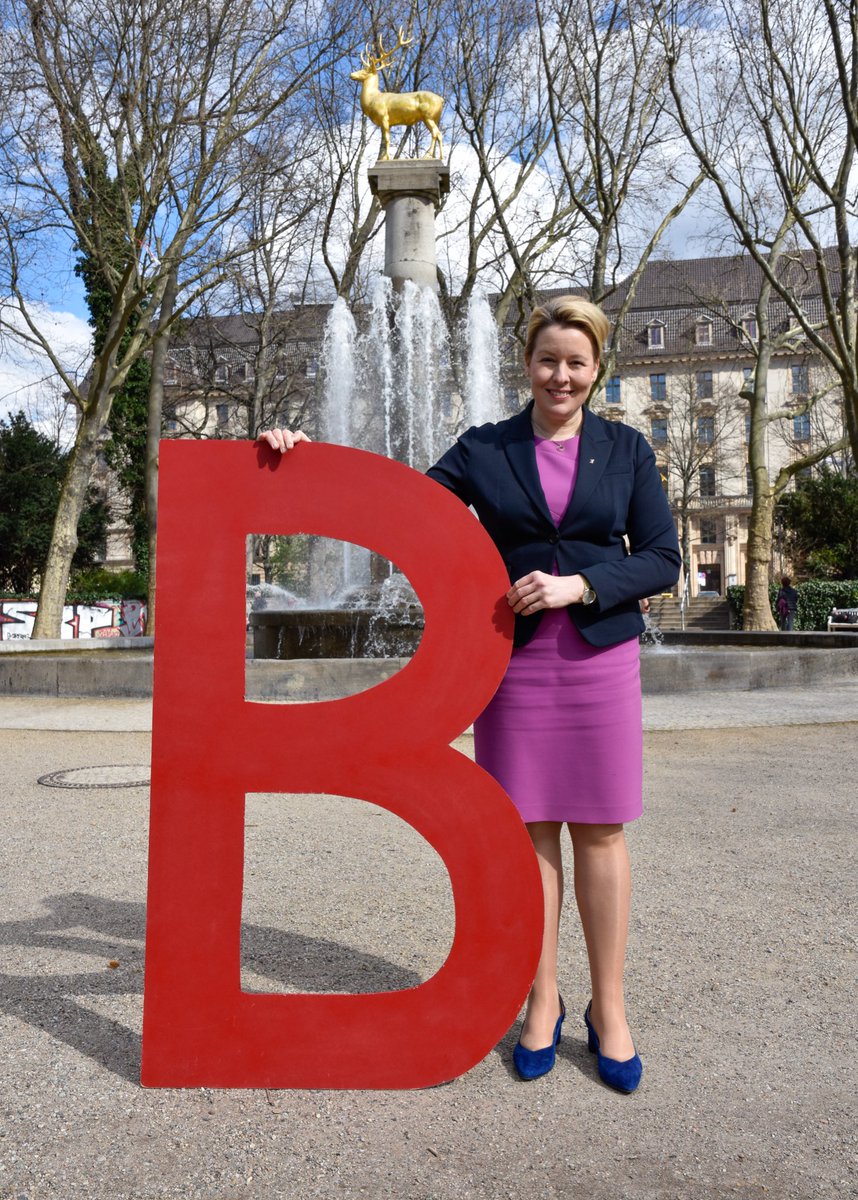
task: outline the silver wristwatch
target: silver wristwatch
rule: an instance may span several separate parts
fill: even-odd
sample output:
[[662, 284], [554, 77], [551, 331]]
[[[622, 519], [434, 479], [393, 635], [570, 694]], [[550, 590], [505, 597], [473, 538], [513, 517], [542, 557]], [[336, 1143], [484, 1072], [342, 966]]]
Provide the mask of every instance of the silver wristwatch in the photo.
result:
[[582, 603], [585, 605], [591, 605], [596, 602], [597, 597], [595, 591], [590, 584], [586, 577], [582, 576], [582, 579], [585, 585], [585, 589], [582, 596]]

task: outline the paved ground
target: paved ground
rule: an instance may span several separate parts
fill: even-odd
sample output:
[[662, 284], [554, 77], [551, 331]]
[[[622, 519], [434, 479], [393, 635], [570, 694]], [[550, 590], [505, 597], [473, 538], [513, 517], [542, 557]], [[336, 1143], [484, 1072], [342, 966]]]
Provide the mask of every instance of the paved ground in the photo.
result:
[[[147, 764], [149, 709], [143, 702], [0, 700], [0, 921], [4, 976], [0, 990], [0, 1200], [327, 1198], [656, 1200], [771, 1197], [799, 1200], [855, 1195], [854, 948], [855, 884], [854, 815], [858, 752], [858, 685], [821, 690], [651, 697], [647, 702], [646, 816], [629, 829], [636, 890], [628, 978], [633, 1029], [646, 1069], [641, 1091], [627, 1099], [600, 1086], [584, 1041], [585, 961], [573, 907], [564, 916], [561, 965], [569, 1028], [553, 1075], [527, 1086], [513, 1076], [510, 1059], [515, 1030], [469, 1074], [445, 1087], [405, 1093], [218, 1091], [144, 1091], [139, 1085], [147, 808], [146, 786], [116, 787]], [[434, 853], [406, 825], [368, 804], [330, 798], [260, 796], [249, 799], [243, 962], [245, 986], [275, 990], [378, 990], [412, 985], [438, 969], [453, 926], [445, 876]], [[38, 783], [47, 774], [108, 766], [128, 769], [101, 777], [109, 786], [63, 789]]]

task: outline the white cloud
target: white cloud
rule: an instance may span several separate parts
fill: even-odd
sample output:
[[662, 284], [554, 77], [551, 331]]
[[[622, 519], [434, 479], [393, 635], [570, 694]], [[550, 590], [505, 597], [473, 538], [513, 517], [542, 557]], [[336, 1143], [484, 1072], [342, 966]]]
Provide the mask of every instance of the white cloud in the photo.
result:
[[[20, 410], [24, 411], [32, 422], [52, 435], [62, 428], [67, 436], [74, 426], [73, 410], [62, 399], [62, 384], [48, 357], [33, 346], [24, 343], [15, 335], [26, 328], [20, 313], [11, 305], [3, 304], [0, 331], [0, 419]], [[43, 304], [31, 307], [31, 315], [65, 369], [77, 380], [84, 377], [91, 355], [92, 331], [88, 323], [71, 313], [52, 309]]]

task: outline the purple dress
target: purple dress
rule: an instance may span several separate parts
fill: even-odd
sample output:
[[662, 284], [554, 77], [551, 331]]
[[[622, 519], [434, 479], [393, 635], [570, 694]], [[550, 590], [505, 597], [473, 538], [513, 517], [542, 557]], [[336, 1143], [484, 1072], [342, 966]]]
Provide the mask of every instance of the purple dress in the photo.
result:
[[[617, 824], [634, 820], [642, 813], [642, 725], [638, 638], [603, 648], [593, 647], [581, 637], [565, 609], [545, 610], [535, 635], [526, 645], [513, 651], [509, 667], [493, 699], [474, 724], [476, 761], [503, 786], [525, 822], [544, 821]], [[559, 525], [571, 497], [577, 473], [579, 437], [561, 443], [535, 438], [536, 457], [541, 485], [552, 517]]]

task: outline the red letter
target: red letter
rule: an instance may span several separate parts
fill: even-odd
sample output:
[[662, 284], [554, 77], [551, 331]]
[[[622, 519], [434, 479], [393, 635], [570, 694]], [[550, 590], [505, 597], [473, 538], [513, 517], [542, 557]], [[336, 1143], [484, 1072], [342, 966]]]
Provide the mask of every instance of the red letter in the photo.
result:
[[[487, 703], [502, 676], [509, 656], [512, 617], [504, 598], [509, 583], [495, 548], [468, 510], [436, 483], [395, 462], [358, 450], [304, 443], [283, 457], [249, 442], [172, 442], [162, 443], [150, 853], [142, 1082], [150, 1086], [397, 1088], [426, 1086], [456, 1077], [481, 1060], [510, 1027], [533, 979], [541, 942], [542, 896], [536, 861], [525, 829], [509, 799], [490, 777], [449, 745]], [[273, 995], [242, 992], [239, 963], [246, 792], [325, 793], [372, 801], [408, 821], [439, 852], [451, 877], [456, 923], [453, 945], [443, 968], [417, 988], [369, 995]], [[424, 606], [426, 632], [410, 664], [368, 692], [327, 703], [276, 705], [245, 701], [245, 538], [260, 531], [285, 535], [302, 532], [359, 543], [394, 561], [410, 579]], [[220, 635], [188, 621], [218, 600]]]

